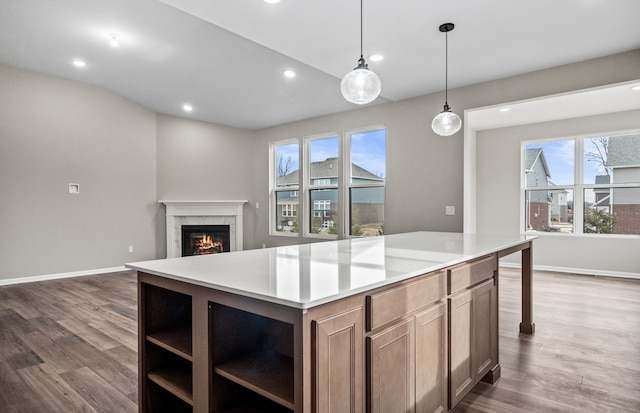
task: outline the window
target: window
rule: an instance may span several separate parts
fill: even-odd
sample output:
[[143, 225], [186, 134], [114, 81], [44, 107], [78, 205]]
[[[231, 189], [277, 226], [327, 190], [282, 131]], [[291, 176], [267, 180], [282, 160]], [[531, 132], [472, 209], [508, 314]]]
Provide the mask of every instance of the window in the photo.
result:
[[275, 231], [283, 233], [298, 233], [298, 216], [297, 212], [299, 204], [299, 143], [295, 142], [286, 142], [281, 144], [275, 145], [274, 150], [275, 157], [273, 166], [275, 182], [273, 191], [275, 202]]
[[321, 135], [306, 138], [308, 153], [307, 173], [309, 185], [308, 192], [309, 203], [312, 207], [309, 212], [309, 225], [308, 230], [310, 234], [332, 238], [336, 238], [338, 229], [335, 223], [339, 220], [338, 213], [338, 204], [340, 173], [340, 138], [335, 135]]
[[349, 177], [349, 234], [353, 236], [375, 236], [384, 234], [384, 219], [386, 159], [386, 129], [377, 129], [376, 130], [356, 131], [349, 134], [350, 150]]
[[596, 136], [550, 141], [531, 142], [523, 144], [523, 171], [524, 229], [530, 231], [573, 233], [640, 235], [640, 133], [603, 136]]
[[330, 210], [331, 202], [332, 201], [326, 200], [317, 200], [315, 201], [314, 202], [314, 210]]
[[285, 217], [294, 217], [296, 216], [297, 204], [283, 204], [282, 207], [282, 216]]
[[374, 236], [383, 234], [384, 222], [384, 179], [386, 168], [385, 144], [386, 132], [384, 128], [370, 128], [362, 130], [347, 132], [343, 138], [335, 134], [318, 135], [293, 140], [271, 143], [272, 206], [271, 215], [274, 219], [271, 224], [271, 235], [307, 236], [329, 238], [343, 238], [347, 236]]

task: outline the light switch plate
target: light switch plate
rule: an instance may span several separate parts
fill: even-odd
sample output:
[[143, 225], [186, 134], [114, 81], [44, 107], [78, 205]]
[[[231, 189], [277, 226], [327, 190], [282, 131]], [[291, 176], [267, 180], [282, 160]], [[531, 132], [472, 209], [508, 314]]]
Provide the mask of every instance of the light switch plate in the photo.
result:
[[69, 183], [69, 194], [79, 194], [80, 189], [79, 188], [79, 184], [75, 183]]
[[455, 215], [455, 206], [446, 206], [445, 209], [445, 215]]

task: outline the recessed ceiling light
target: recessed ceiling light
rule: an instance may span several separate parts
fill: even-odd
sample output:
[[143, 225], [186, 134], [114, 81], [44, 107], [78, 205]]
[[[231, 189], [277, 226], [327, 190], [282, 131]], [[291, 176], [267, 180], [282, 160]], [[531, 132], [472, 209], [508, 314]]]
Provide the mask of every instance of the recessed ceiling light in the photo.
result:
[[193, 107], [189, 104], [184, 104], [183, 107], [182, 107], [185, 112], [191, 112], [193, 111]]
[[86, 66], [86, 62], [82, 61], [84, 60], [77, 59], [73, 59], [72, 62], [73, 65], [79, 68], [87, 67]]
[[370, 55], [369, 56], [369, 60], [374, 62], [378, 62], [383, 60], [384, 59], [384, 55], [380, 54], [372, 54]]
[[284, 76], [288, 78], [292, 78], [296, 77], [296, 73], [292, 70], [285, 70], [284, 72]]
[[119, 35], [116, 33], [109, 33], [110, 42], [109, 42], [112, 47], [114, 47], [114, 48], [119, 46]]
[[281, 0], [264, 0], [265, 3], [272, 4], [276, 4], [280, 3]]
[[504, 113], [510, 111], [510, 108], [508, 107], [502, 107], [498, 109], [498, 111]]
[[630, 88], [632, 89], [630, 90], [635, 91], [640, 91], [640, 85], [636, 85]]

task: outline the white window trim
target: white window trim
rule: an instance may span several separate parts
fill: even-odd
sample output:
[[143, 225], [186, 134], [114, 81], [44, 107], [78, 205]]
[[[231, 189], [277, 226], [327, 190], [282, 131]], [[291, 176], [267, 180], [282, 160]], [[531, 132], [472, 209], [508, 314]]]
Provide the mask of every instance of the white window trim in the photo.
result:
[[[578, 135], [540, 139], [534, 139], [522, 141], [520, 147], [521, 165], [519, 173], [521, 174], [520, 202], [519, 206], [520, 214], [520, 232], [524, 235], [528, 235], [562, 237], [578, 237], [621, 238], [625, 239], [634, 238], [640, 238], [640, 235], [630, 234], [604, 234], [584, 233], [584, 189], [639, 187], [636, 183], [613, 184], [583, 184], [583, 164], [584, 140], [592, 138], [640, 133], [640, 130], [633, 129], [619, 131], [583, 134]], [[525, 149], [528, 144], [535, 143], [574, 140], [574, 185], [561, 185], [534, 187], [527, 187], [525, 174], [526, 162]], [[526, 198], [526, 191], [539, 190], [561, 190], [568, 189], [573, 190], [574, 195], [573, 204], [573, 233], [547, 232], [534, 232], [525, 230], [526, 222], [525, 206]]]
[[[295, 138], [270, 143], [269, 146], [269, 206], [268, 210], [269, 216], [268, 222], [269, 228], [268, 232], [270, 236], [291, 237], [300, 237], [299, 233], [280, 232], [275, 230], [278, 223], [276, 199], [276, 192], [288, 192], [299, 191], [300, 185], [295, 186], [278, 188], [276, 186], [276, 176], [275, 171], [276, 167], [275, 163], [276, 159], [276, 147], [291, 144], [298, 144], [299, 152], [298, 158], [300, 171], [301, 147], [299, 139]], [[298, 229], [300, 226], [299, 210], [300, 212], [302, 207], [301, 204], [302, 200], [298, 195]]]
[[[385, 187], [387, 178], [386, 173], [383, 181], [379, 184], [364, 183], [352, 184], [351, 179], [350, 163], [351, 159], [350, 146], [351, 135], [377, 130], [384, 130], [387, 135], [389, 130], [382, 123], [344, 130], [342, 134], [332, 132], [272, 142], [269, 147], [269, 235], [272, 236], [329, 239], [359, 238], [350, 235], [350, 199], [349, 192], [351, 188]], [[334, 185], [325, 185], [311, 186], [309, 174], [311, 140], [338, 137], [338, 183]], [[337, 208], [338, 228], [337, 235], [326, 235], [310, 233], [311, 216], [313, 212], [310, 197], [311, 190], [320, 190], [322, 189], [336, 189], [338, 194]], [[288, 188], [276, 188], [275, 165], [275, 147], [289, 144], [299, 144], [299, 185]], [[298, 207], [297, 211], [298, 225], [298, 233], [287, 233], [276, 231], [275, 193], [282, 191], [298, 191]], [[385, 205], [386, 203], [386, 190], [385, 192]]]
[[[316, 234], [311, 232], [311, 217], [313, 210], [313, 206], [311, 202], [311, 191], [316, 190], [329, 189], [338, 190], [337, 215], [340, 215], [340, 210], [343, 203], [340, 194], [341, 178], [343, 173], [340, 160], [343, 159], [344, 154], [342, 140], [339, 133], [333, 132], [306, 136], [302, 138], [304, 150], [303, 159], [304, 163], [301, 192], [303, 193], [306, 204], [305, 208], [304, 217], [302, 236], [307, 238], [328, 239], [340, 239], [340, 228], [338, 228], [338, 234]], [[328, 138], [338, 138], [338, 181], [337, 185], [311, 185], [310, 167], [311, 151], [311, 142], [315, 140], [327, 139]]]
[[[342, 164], [343, 169], [350, 172], [341, 175], [343, 187], [341, 194], [342, 198], [346, 204], [342, 209], [342, 217], [340, 221], [350, 225], [342, 225], [341, 232], [344, 238], [360, 238], [360, 237], [350, 235], [351, 223], [351, 207], [350, 190], [353, 188], [380, 187], [385, 188], [385, 211], [386, 209], [386, 185], [387, 177], [385, 171], [385, 177], [381, 184], [362, 184], [364, 183], [354, 184], [351, 181], [351, 135], [384, 129], [386, 134], [388, 134], [388, 130], [382, 123], [365, 127], [349, 129], [344, 131], [344, 146], [343, 151], [345, 154]], [[386, 146], [385, 151], [386, 154]]]

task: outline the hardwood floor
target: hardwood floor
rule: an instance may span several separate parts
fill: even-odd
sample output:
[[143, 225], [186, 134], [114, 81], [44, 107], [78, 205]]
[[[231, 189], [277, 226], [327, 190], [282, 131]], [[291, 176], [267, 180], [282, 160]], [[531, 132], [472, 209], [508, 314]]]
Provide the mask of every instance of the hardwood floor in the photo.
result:
[[137, 284], [134, 272], [125, 272], [0, 287], [0, 413], [24, 412], [125, 412], [137, 412]]
[[[533, 336], [517, 334], [520, 314], [520, 278], [517, 270], [500, 269], [500, 361], [503, 375], [495, 385], [479, 383], [453, 412], [521, 413], [528, 412], [640, 412], [640, 281], [536, 272], [534, 276], [534, 318], [537, 333]], [[137, 412], [137, 298], [135, 273], [123, 272], [77, 278], [0, 287], [0, 413], [74, 412]]]
[[535, 336], [517, 334], [520, 317], [520, 279], [518, 271], [501, 269], [499, 289], [500, 309], [500, 350], [501, 378], [494, 386], [480, 382], [454, 410], [455, 413], [468, 412], [514, 413], [535, 412], [581, 413], [588, 412], [640, 412], [640, 280], [632, 280], [538, 272], [534, 272], [534, 301], [533, 318], [536, 325]]

